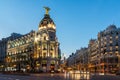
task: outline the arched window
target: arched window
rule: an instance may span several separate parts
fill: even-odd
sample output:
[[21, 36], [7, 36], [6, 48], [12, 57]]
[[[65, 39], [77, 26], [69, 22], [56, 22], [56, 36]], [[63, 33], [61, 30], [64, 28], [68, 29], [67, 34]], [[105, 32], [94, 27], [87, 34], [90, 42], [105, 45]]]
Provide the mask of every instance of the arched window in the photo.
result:
[[44, 40], [46, 40], [46, 36], [44, 36]]
[[48, 37], [46, 33], [43, 33], [42, 36], [42, 40], [48, 40]]

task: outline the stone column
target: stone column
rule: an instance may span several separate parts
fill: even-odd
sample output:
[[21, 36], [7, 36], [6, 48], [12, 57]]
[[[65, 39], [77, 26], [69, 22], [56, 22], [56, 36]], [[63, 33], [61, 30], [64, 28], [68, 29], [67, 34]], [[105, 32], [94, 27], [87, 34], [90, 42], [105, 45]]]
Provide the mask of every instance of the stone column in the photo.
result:
[[47, 46], [47, 56], [50, 57], [50, 43], [48, 41]]

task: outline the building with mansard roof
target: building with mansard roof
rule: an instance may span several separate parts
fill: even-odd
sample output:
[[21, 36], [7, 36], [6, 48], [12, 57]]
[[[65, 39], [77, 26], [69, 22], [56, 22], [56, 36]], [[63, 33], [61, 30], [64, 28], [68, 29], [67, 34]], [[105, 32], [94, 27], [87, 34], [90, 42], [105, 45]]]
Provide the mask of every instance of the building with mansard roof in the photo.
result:
[[105, 73], [103, 74], [110, 73], [115, 73], [120, 70], [120, 28], [118, 28], [114, 25], [109, 25], [106, 29], [98, 33], [98, 36], [96, 40], [90, 40], [89, 47], [89, 52], [90, 56], [89, 67], [90, 72], [95, 73]]
[[96, 65], [97, 68], [96, 68], [99, 73], [100, 71], [106, 73], [116, 73], [119, 69], [120, 71], [120, 28], [118, 28], [114, 25], [109, 25], [111, 26], [108, 26], [105, 30], [98, 33], [98, 42], [99, 56], [98, 56], [100, 60]]

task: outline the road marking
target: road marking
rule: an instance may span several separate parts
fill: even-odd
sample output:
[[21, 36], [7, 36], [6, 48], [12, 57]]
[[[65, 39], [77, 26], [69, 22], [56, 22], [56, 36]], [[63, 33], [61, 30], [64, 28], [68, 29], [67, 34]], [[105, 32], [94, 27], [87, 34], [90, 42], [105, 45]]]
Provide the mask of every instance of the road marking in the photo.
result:
[[14, 79], [17, 80], [21, 80], [19, 79]]

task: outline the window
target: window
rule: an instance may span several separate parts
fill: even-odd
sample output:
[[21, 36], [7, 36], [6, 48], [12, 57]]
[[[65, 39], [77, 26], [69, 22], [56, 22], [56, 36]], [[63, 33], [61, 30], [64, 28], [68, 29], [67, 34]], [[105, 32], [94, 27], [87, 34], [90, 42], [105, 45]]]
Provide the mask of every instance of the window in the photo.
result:
[[50, 50], [53, 50], [53, 47], [51, 45]]
[[43, 46], [43, 50], [46, 50], [47, 49], [45, 45]]
[[46, 64], [48, 62], [45, 60], [43, 60], [42, 63]]
[[46, 53], [43, 53], [43, 57], [45, 58], [46, 57]]
[[51, 61], [51, 64], [55, 64], [55, 61]]
[[113, 34], [112, 30], [111, 32], [111, 36]]
[[109, 42], [111, 43], [114, 42], [110, 40]]
[[112, 46], [112, 43], [110, 43], [110, 46]]
[[116, 35], [118, 35], [118, 32], [116, 32]]
[[51, 58], [53, 56], [51, 52], [50, 55]]
[[110, 41], [112, 38], [112, 36], [110, 36]]
[[9, 55], [10, 55], [9, 51], [8, 54]]
[[118, 39], [118, 36], [116, 36], [116, 39]]
[[44, 40], [46, 40], [46, 36], [44, 36]]
[[118, 42], [116, 42], [116, 46], [118, 46]]
[[50, 36], [51, 39], [54, 37]]
[[110, 47], [110, 50], [112, 50], [112, 47]]

